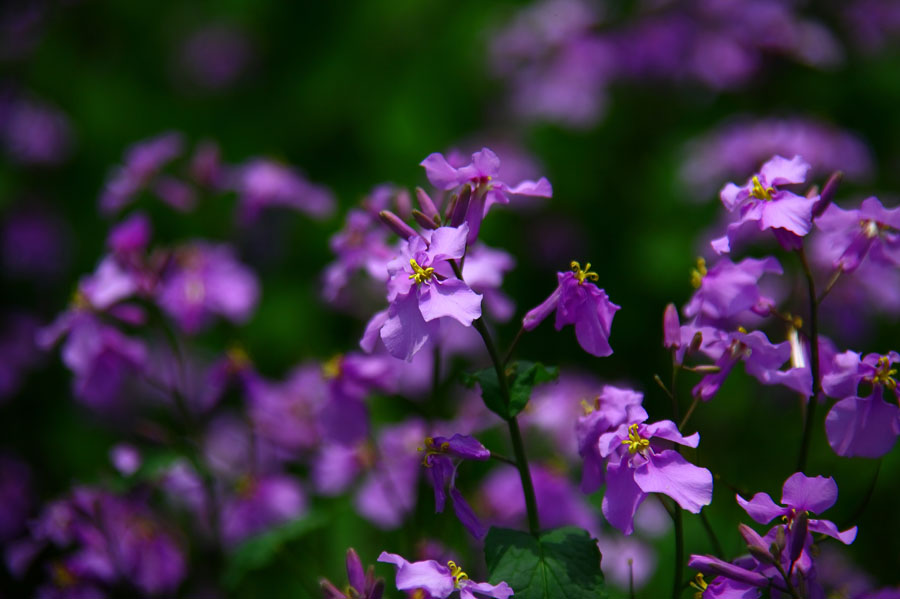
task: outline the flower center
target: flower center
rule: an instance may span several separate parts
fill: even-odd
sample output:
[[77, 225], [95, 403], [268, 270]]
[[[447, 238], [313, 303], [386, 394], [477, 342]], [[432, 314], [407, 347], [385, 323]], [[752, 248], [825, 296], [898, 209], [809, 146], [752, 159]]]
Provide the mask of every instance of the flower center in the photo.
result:
[[690, 586], [697, 591], [694, 595], [694, 599], [702, 599], [703, 593], [707, 590], [708, 585], [705, 581], [702, 573], [698, 573], [690, 583]]
[[342, 368], [342, 361], [343, 357], [341, 354], [337, 354], [322, 364], [322, 373], [324, 378], [330, 380], [338, 378], [340, 376]]
[[696, 266], [691, 272], [691, 285], [696, 289], [700, 288], [702, 284], [703, 278], [707, 275], [708, 271], [706, 265], [705, 259], [701, 257], [697, 257]]
[[633, 454], [644, 451], [649, 447], [650, 443], [649, 439], [646, 439], [640, 436], [638, 432], [638, 424], [636, 423], [629, 426], [628, 430], [629, 432], [629, 438], [620, 442], [624, 445], [627, 445], [630, 453]]
[[461, 582], [468, 579], [468, 575], [452, 560], [447, 562], [447, 564], [450, 569], [455, 582], [455, 586], [459, 588], [460, 581]]
[[571, 261], [570, 267], [578, 281], [579, 285], [583, 285], [584, 281], [587, 280], [594, 282], [598, 281], [599, 277], [597, 273], [590, 271], [591, 263], [586, 263], [585, 267], [582, 269], [579, 262], [575, 261]]
[[752, 178], [752, 185], [750, 193], [750, 196], [764, 201], [771, 201], [775, 192], [774, 187], [763, 187], [758, 177], [754, 175]]
[[893, 378], [897, 373], [897, 369], [890, 368], [891, 365], [890, 356], [881, 356], [878, 361], [875, 373], [872, 380], [873, 384], [880, 384], [891, 390], [895, 390], [897, 386], [897, 381]]
[[420, 284], [429, 281], [434, 275], [434, 268], [432, 267], [422, 268], [414, 258], [410, 258], [410, 265], [415, 272], [407, 277], [413, 280], [418, 284]]
[[422, 462], [423, 466], [427, 467], [431, 467], [430, 456], [445, 453], [449, 450], [449, 442], [444, 442], [439, 445], [436, 445], [433, 437], [426, 437], [424, 441], [425, 448], [417, 448], [418, 451], [424, 451], [425, 455]]

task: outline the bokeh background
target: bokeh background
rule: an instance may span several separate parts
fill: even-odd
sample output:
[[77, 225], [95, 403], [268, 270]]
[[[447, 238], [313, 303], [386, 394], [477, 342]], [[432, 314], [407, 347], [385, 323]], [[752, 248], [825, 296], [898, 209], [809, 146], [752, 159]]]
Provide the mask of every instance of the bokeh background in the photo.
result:
[[[333, 192], [338, 208], [323, 221], [290, 211], [242, 225], [235, 192], [212, 194], [188, 214], [143, 197], [159, 240], [206, 238], [231, 242], [261, 280], [260, 305], [245, 326], [219, 324], [190, 341], [208, 355], [238, 342], [265, 376], [280, 378], [294, 365], [355, 349], [369, 314], [348, 314], [322, 300], [322, 270], [333, 257], [327, 241], [342, 226], [344, 214], [378, 183], [428, 186], [420, 161], [433, 151], [492, 149], [531, 162], [531, 176], [547, 175], [555, 190], [550, 201], [492, 212], [481, 238], [511, 253], [518, 262], [503, 284], [521, 314], [545, 298], [570, 260], [591, 261], [611, 299], [622, 307], [613, 324], [613, 356], [597, 360], [580, 350], [570, 329], [557, 334], [548, 323], [522, 339], [517, 354], [643, 390], [652, 419], [670, 417], [668, 400], [653, 382], [653, 374], [669, 377], [669, 358], [661, 346], [661, 314], [668, 301], [681, 306], [691, 294], [690, 269], [725, 222], [716, 192], [727, 181], [743, 182], [769, 155], [803, 153], [820, 185], [833, 169], [846, 171], [838, 201], [847, 205], [871, 194], [894, 206], [900, 185], [900, 11], [889, 2], [738, 2], [729, 10], [714, 2], [554, 2], [540, 6], [516, 2], [248, 2], [10, 1], [0, 6], [0, 206], [3, 222], [4, 395], [0, 402], [0, 451], [28, 464], [32, 477], [28, 518], [76, 484], [121, 485], [108, 461], [110, 448], [123, 441], [141, 444], [134, 433], [72, 399], [71, 376], [55, 352], [39, 352], [13, 336], [13, 321], [23, 314], [43, 326], [67, 306], [80, 276], [95, 269], [111, 223], [97, 208], [104, 184], [130, 144], [169, 131], [179, 131], [190, 144], [209, 139], [219, 145], [223, 162], [238, 165], [260, 156], [289, 164]], [[311, 499], [309, 527], [288, 531], [257, 564], [194, 565], [178, 596], [316, 597], [320, 575], [343, 584], [343, 551], [355, 546], [367, 564], [383, 549], [411, 556], [423, 538], [439, 539], [477, 572], [483, 568], [479, 550], [450, 514], [434, 516], [430, 489], [420, 482], [419, 502], [401, 527], [385, 532], [357, 515], [349, 496]], [[733, 501], [733, 488], [777, 494], [797, 459], [803, 408], [787, 389], [762, 386], [736, 371], [713, 402], [700, 407], [691, 424], [704, 438], [697, 461], [722, 477], [708, 514], [729, 556], [741, 550], [736, 524], [747, 520]], [[825, 441], [820, 412], [809, 472], [835, 476], [841, 492], [832, 520], [861, 526], [858, 540], [842, 554], [879, 584], [897, 583], [900, 563], [895, 487], [900, 471], [896, 451], [877, 461], [836, 457]], [[822, 328], [841, 347], [865, 352], [898, 349], [900, 306], [848, 279], [840, 282]], [[428, 408], [382, 396], [368, 404], [377, 427], [418, 411], [435, 418], [454, 415], [459, 367]], [[638, 596], [659, 597], [670, 587], [671, 531], [651, 544], [658, 568]], [[805, 302], [794, 257], [782, 257], [787, 274], [779, 292], [787, 309], [805, 316]], [[687, 517], [688, 553], [711, 551], [698, 519]], [[37, 581], [17, 581], [4, 569], [0, 597], [28, 596]], [[536, 461], [561, 461], [536, 431], [525, 439]], [[466, 471], [464, 489], [473, 494], [492, 465]], [[509, 454], [503, 431], [494, 431], [484, 441]], [[497, 328], [501, 343], [508, 344], [518, 328], [515, 322]], [[869, 503], [861, 505], [878, 468], [878, 480]], [[146, 457], [165, 453], [165, 447], [142, 447]], [[577, 467], [558, 466], [577, 481]], [[307, 470], [300, 464], [292, 472], [302, 481]]]

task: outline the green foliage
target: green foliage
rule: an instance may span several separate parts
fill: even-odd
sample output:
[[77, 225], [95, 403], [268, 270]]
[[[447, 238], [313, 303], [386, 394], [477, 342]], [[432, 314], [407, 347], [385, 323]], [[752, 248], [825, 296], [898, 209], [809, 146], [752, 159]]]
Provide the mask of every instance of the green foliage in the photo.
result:
[[275, 560], [287, 545], [301, 538], [310, 532], [327, 524], [326, 518], [320, 514], [313, 512], [304, 517], [289, 522], [279, 527], [246, 540], [229, 556], [223, 572], [223, 584], [230, 590], [236, 589], [246, 575], [253, 571], [262, 569]]
[[606, 597], [604, 579], [600, 568], [601, 556], [595, 540], [585, 530], [575, 527], [565, 527], [543, 532], [538, 538], [524, 531], [492, 527], [485, 540], [485, 556], [490, 576], [490, 582], [495, 584], [504, 581], [512, 587], [517, 599], [553, 599], [563, 597], [570, 599], [596, 599]]
[[510, 398], [508, 406], [503, 398], [495, 368], [484, 369], [471, 374], [464, 374], [464, 381], [467, 386], [471, 387], [476, 384], [480, 386], [484, 403], [492, 411], [505, 420], [511, 419], [524, 409], [530, 398], [533, 387], [541, 383], [552, 381], [558, 377], [558, 368], [545, 366], [538, 362], [518, 361], [507, 367], [506, 372]]

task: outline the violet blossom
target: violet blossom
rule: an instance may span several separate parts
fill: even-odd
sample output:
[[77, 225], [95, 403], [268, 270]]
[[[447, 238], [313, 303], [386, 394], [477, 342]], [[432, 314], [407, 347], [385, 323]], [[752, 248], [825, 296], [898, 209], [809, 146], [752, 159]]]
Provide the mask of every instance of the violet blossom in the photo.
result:
[[457, 465], [453, 464], [453, 459], [485, 461], [490, 458], [490, 451], [474, 438], [466, 435], [455, 434], [451, 437], [426, 437], [425, 442], [423, 464], [426, 469], [426, 476], [434, 489], [436, 514], [443, 512], [448, 491], [456, 515], [469, 532], [477, 539], [483, 538], [487, 532], [463, 496], [455, 487]]
[[428, 237], [415, 236], [401, 244], [401, 254], [389, 264], [388, 298], [390, 305], [388, 309], [374, 316], [368, 326], [360, 346], [371, 352], [379, 336], [392, 356], [410, 361], [429, 338], [437, 333], [437, 319], [448, 316], [467, 326], [481, 316], [481, 295], [477, 294], [462, 280], [455, 277], [450, 261], [462, 258], [465, 253], [468, 226], [464, 224], [459, 227], [441, 227], [424, 234]]
[[106, 183], [100, 197], [100, 210], [106, 214], [115, 214], [133, 201], [137, 193], [148, 187], [167, 164], [182, 154], [184, 145], [182, 134], [175, 132], [168, 132], [132, 145], [126, 152], [122, 164], [114, 169]]
[[[900, 354], [892, 351], [885, 355], [871, 354], [861, 357], [859, 353], [848, 351], [834, 357], [832, 367], [822, 378], [822, 385], [826, 395], [841, 399], [832, 406], [826, 418], [825, 426], [829, 444], [838, 455], [849, 457], [855, 456], [873, 458], [881, 457], [891, 450], [900, 432], [900, 408], [897, 404], [900, 398], [895, 377], [898, 369], [892, 367], [900, 361]], [[863, 382], [872, 388], [866, 397], [859, 396], [859, 387]], [[893, 401], [886, 401], [885, 391], [891, 394]]]
[[894, 268], [900, 266], [900, 207], [885, 209], [877, 198], [869, 197], [863, 201], [859, 209], [851, 210], [843, 210], [832, 202], [816, 220], [816, 225], [824, 234], [822, 245], [828, 247], [828, 254], [833, 257], [833, 267], [848, 272], [855, 271], [868, 255], [869, 260], [879, 265]]
[[681, 435], [676, 424], [670, 421], [661, 421], [651, 424], [642, 424], [646, 418], [646, 413], [629, 424], [622, 424], [614, 431], [600, 435], [598, 442], [601, 457], [607, 458], [606, 479], [607, 486], [602, 505], [603, 514], [611, 524], [626, 534], [633, 532], [633, 521], [636, 510], [649, 493], [661, 493], [669, 496], [683, 508], [693, 513], [697, 513], [712, 501], [712, 475], [707, 469], [698, 467], [690, 463], [670, 446], [672, 442], [695, 448], [699, 443], [699, 432], [687, 437]]
[[288, 165], [265, 159], [254, 159], [237, 168], [233, 174], [233, 186], [239, 195], [241, 216], [244, 220], [254, 221], [264, 209], [270, 207], [283, 207], [292, 209], [319, 220], [329, 217], [335, 209], [335, 201], [330, 191], [326, 188], [308, 181], [303, 175]]
[[600, 357], [608, 356], [614, 353], [608, 341], [613, 317], [620, 307], [610, 302], [606, 292], [594, 284], [600, 276], [590, 270], [590, 262], [582, 269], [579, 263], [572, 261], [570, 271], [557, 273], [558, 286], [546, 300], [528, 312], [523, 319], [523, 328], [527, 331], [533, 330], [554, 311], [556, 312], [555, 329], [560, 331], [565, 325], [574, 324], [577, 339], [582, 348], [590, 354]]
[[374, 576], [374, 566], [369, 566], [368, 570], [363, 569], [362, 562], [354, 549], [350, 548], [347, 552], [346, 565], [348, 584], [345, 591], [341, 591], [332, 583], [326, 579], [320, 579], [320, 585], [325, 594], [325, 599], [381, 599], [384, 588], [384, 580]]
[[496, 599], [506, 599], [514, 594], [512, 589], [504, 582], [494, 585], [485, 582], [479, 583], [470, 580], [467, 574], [453, 561], [449, 561], [446, 566], [431, 560], [410, 563], [400, 555], [382, 552], [378, 558], [379, 562], [390, 563], [397, 567], [396, 584], [398, 590], [408, 591], [423, 590], [434, 599], [445, 599], [458, 590], [460, 599], [476, 599], [476, 597], [492, 597]]
[[255, 274], [236, 259], [230, 246], [197, 241], [180, 247], [174, 252], [174, 258], [162, 275], [157, 291], [157, 298], [161, 308], [173, 317], [182, 330], [188, 333], [196, 333], [211, 322], [213, 315], [220, 315], [234, 322], [242, 323], [249, 319], [255, 308], [259, 297], [259, 284]]
[[774, 307], [774, 300], [763, 295], [759, 287], [759, 279], [766, 273], [783, 274], [781, 266], [773, 256], [762, 259], [747, 258], [736, 264], [727, 258], [720, 258], [708, 271], [704, 259], [698, 259], [698, 266], [693, 272], [692, 283], [696, 290], [682, 312], [689, 318], [699, 316], [704, 323], [722, 321], [739, 315], [743, 312], [749, 310], [760, 316], [767, 316]]
[[772, 229], [781, 244], [790, 250], [798, 247], [799, 239], [809, 233], [812, 225], [812, 210], [819, 196], [805, 197], [777, 187], [805, 182], [809, 165], [798, 155], [789, 160], [776, 155], [762, 166], [758, 174], [752, 176], [744, 186], [740, 187], [733, 183], [728, 184], [720, 191], [720, 198], [730, 213], [739, 210], [739, 220], [728, 225], [725, 236], [712, 241], [712, 248], [720, 254], [729, 252], [731, 242], [745, 226], [761, 230]]
[[476, 240], [483, 219], [493, 204], [509, 204], [509, 195], [520, 195], [544, 197], [552, 197], [552, 188], [548, 180], [542, 176], [538, 181], [525, 180], [513, 186], [496, 179], [500, 168], [500, 160], [494, 152], [484, 147], [481, 151], [472, 154], [471, 163], [459, 168], [453, 167], [441, 153], [432, 153], [419, 164], [425, 168], [428, 179], [437, 189], [452, 190], [466, 186], [470, 188], [469, 202], [465, 208], [465, 221], [468, 225], [467, 234], [467, 243], [472, 243]]

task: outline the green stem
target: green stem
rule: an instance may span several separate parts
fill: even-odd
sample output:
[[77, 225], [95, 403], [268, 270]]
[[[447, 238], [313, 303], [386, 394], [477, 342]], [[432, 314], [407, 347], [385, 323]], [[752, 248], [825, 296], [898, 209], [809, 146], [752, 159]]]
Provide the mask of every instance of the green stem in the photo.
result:
[[803, 472], [806, 467], [819, 394], [821, 390], [821, 383], [819, 369], [818, 326], [818, 305], [815, 282], [813, 275], [804, 251], [802, 247], [797, 252], [800, 259], [804, 274], [807, 282], [809, 299], [810, 335], [809, 339], [810, 347], [810, 367], [812, 378], [812, 395], [807, 403], [807, 408], [797, 469], [798, 472]]
[[701, 521], [713, 546], [714, 555], [720, 558], [724, 556], [724, 552], [720, 543], [709, 521], [705, 511], [701, 511], [700, 514]]
[[[538, 536], [540, 528], [535, 491], [529, 469], [523, 441], [516, 417], [507, 419], [507, 424], [512, 442], [516, 464], [520, 475], [526, 507], [529, 529], [533, 535]], [[509, 406], [511, 402], [508, 382], [505, 370], [505, 364], [482, 317], [473, 322], [473, 327], [481, 336], [495, 368], [501, 395], [505, 406]], [[461, 268], [455, 261], [451, 260], [451, 265], [458, 279], [463, 280]]]
[[675, 550], [674, 575], [672, 597], [674, 599], [679, 599], [682, 591], [682, 578], [684, 555], [684, 535], [682, 517], [682, 509], [676, 502], [673, 506], [672, 518], [674, 526], [675, 538]]

